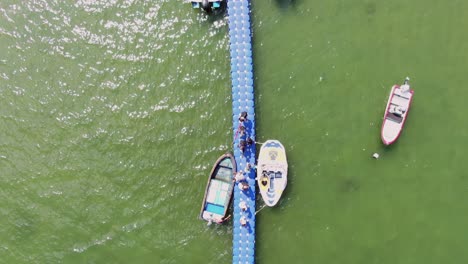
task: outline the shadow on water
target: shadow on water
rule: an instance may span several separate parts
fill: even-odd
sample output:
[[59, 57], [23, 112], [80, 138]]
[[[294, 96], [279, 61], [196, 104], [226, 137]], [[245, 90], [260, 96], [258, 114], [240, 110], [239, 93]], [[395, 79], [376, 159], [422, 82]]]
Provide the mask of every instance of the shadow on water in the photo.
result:
[[399, 144], [399, 140], [397, 140], [397, 141], [389, 145], [384, 145], [382, 142], [380, 145], [380, 152], [384, 155], [389, 155], [395, 150], [393, 149], [397, 149]]
[[285, 10], [291, 8], [296, 8], [300, 0], [275, 0], [276, 3], [279, 8]]
[[209, 12], [204, 12], [206, 13], [208, 17], [207, 17], [209, 22], [213, 23], [217, 21], [222, 20], [227, 14], [227, 3], [228, 2], [225, 1], [221, 2], [221, 6], [218, 8], [214, 10], [210, 10]]
[[360, 187], [360, 183], [358, 180], [350, 178], [345, 178], [347, 179], [342, 180], [340, 185], [339, 188], [340, 192], [343, 193], [350, 193], [354, 192], [359, 191]]
[[364, 7], [365, 9], [365, 13], [370, 16], [374, 15], [377, 11], [377, 6], [375, 2], [370, 2], [366, 3]]

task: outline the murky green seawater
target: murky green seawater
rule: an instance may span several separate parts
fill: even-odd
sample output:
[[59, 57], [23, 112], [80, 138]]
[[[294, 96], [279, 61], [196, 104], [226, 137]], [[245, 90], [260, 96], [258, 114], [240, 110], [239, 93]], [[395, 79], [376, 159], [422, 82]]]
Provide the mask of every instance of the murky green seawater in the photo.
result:
[[[0, 263], [231, 263], [231, 226], [207, 226], [197, 218], [208, 172], [217, 157], [231, 148], [231, 109], [227, 18], [222, 16], [209, 18], [179, 1], [88, 1], [3, 0], [0, 5]], [[289, 186], [279, 206], [262, 210], [257, 217], [257, 263], [468, 263], [466, 226], [468, 181], [465, 143], [468, 138], [466, 111], [468, 55], [468, 1], [375, 1], [367, 0], [339, 1], [272, 0], [252, 2], [258, 141], [276, 137], [287, 146], [290, 169]], [[379, 133], [383, 111], [390, 87], [411, 76], [415, 97], [406, 128], [396, 145], [387, 148], [381, 146]], [[369, 158], [374, 151], [381, 154], [379, 161]]]

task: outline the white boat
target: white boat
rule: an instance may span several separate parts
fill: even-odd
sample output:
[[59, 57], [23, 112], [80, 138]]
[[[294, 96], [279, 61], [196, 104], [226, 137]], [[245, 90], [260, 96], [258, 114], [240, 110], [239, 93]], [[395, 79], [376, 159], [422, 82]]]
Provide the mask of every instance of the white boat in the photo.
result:
[[410, 88], [408, 76], [405, 80], [403, 85], [395, 85], [392, 87], [385, 111], [384, 118], [381, 130], [381, 139], [385, 145], [389, 145], [393, 143], [397, 140], [400, 135], [405, 123], [411, 104], [413, 96], [414, 91]]
[[267, 140], [261, 147], [257, 163], [257, 181], [261, 195], [266, 205], [271, 207], [277, 204], [287, 184], [287, 173], [288, 165], [284, 146], [278, 140]]

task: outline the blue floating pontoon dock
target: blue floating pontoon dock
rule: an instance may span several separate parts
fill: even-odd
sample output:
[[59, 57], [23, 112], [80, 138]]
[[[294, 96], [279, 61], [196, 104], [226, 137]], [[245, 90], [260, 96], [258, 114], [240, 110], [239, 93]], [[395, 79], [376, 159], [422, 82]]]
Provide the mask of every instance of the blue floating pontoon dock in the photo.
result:
[[[255, 153], [256, 154], [255, 144], [247, 144], [242, 153], [239, 147], [241, 141], [246, 141], [250, 137], [255, 143], [255, 120], [254, 101], [253, 78], [252, 53], [250, 18], [250, 5], [248, 0], [229, 0], [227, 5], [228, 9], [230, 46], [233, 113], [234, 154], [237, 164], [238, 171], [246, 170], [245, 177], [249, 186], [248, 190], [242, 190], [236, 185], [234, 189], [234, 200], [233, 205], [234, 211], [233, 226], [233, 264], [247, 264], [254, 263], [255, 249], [255, 200], [256, 193], [255, 169], [245, 170], [247, 164], [251, 164], [252, 169], [256, 163]], [[245, 127], [245, 132], [241, 133], [239, 129], [241, 125], [239, 117], [242, 112], [247, 112], [247, 120], [241, 124]], [[239, 205], [243, 200], [247, 205], [247, 210], [244, 211], [240, 209]], [[247, 219], [247, 225], [241, 225], [241, 218]]]

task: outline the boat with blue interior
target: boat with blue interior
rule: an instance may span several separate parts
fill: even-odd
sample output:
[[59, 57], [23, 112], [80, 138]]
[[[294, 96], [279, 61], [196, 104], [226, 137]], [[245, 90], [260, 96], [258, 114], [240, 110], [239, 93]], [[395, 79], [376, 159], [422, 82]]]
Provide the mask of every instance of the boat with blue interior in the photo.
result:
[[225, 220], [232, 197], [234, 184], [234, 177], [236, 170], [236, 164], [234, 156], [230, 153], [227, 153], [218, 158], [210, 173], [207, 184], [199, 217], [203, 220], [210, 222], [221, 223]]
[[411, 89], [409, 83], [409, 77], [406, 77], [404, 84], [400, 85], [395, 85], [392, 87], [385, 111], [384, 118], [381, 130], [381, 139], [385, 145], [389, 145], [393, 143], [397, 140], [400, 135], [405, 123], [411, 104], [413, 97], [414, 90]]
[[271, 207], [276, 205], [280, 198], [287, 184], [287, 179], [288, 165], [284, 146], [277, 140], [267, 140], [261, 147], [257, 163], [257, 181], [261, 195], [266, 205]]
[[200, 8], [204, 10], [205, 11], [209, 12], [213, 10], [219, 9], [224, 1], [225, 0], [190, 0], [191, 3], [193, 8], [198, 9]]

